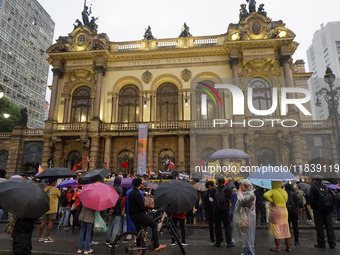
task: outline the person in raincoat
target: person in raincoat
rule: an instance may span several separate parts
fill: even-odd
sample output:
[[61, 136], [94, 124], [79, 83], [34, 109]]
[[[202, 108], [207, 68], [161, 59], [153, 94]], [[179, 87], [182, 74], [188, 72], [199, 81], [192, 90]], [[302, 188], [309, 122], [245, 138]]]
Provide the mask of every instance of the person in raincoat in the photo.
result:
[[288, 217], [288, 211], [286, 207], [286, 204], [288, 200], [288, 195], [286, 191], [281, 188], [283, 182], [279, 181], [272, 181], [272, 189], [268, 191], [264, 194], [264, 198], [271, 203], [269, 218], [269, 222], [270, 232], [274, 237], [275, 247], [269, 250], [276, 252], [280, 252], [280, 239], [285, 239], [286, 245], [286, 251], [291, 253], [291, 249], [290, 240], [291, 236], [289, 228]]
[[237, 201], [235, 207], [233, 222], [234, 237], [237, 245], [242, 246], [244, 251], [243, 255], [255, 255], [254, 243], [255, 243], [256, 214], [255, 209], [255, 204], [256, 198], [253, 189], [252, 183], [249, 180], [245, 179], [239, 182], [240, 184], [239, 189], [237, 193]]

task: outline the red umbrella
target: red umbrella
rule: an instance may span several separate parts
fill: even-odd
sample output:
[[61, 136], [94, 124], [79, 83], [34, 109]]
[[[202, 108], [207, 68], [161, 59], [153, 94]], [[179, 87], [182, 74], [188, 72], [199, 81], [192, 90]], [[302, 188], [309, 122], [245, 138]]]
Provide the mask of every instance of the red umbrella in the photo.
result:
[[92, 183], [84, 186], [84, 187], [79, 194], [79, 197], [82, 202], [82, 204], [86, 207], [99, 211], [101, 211], [108, 208], [114, 207], [119, 197], [118, 193], [115, 190], [111, 185], [107, 185], [103, 183], [99, 182], [95, 182], [97, 183]]

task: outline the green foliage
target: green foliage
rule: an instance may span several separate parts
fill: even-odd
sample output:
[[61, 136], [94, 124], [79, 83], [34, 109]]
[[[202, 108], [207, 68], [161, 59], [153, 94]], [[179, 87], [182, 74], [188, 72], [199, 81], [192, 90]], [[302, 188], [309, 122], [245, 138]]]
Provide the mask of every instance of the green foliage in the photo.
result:
[[[0, 132], [12, 132], [12, 131], [17, 125], [20, 120], [21, 117], [20, 112], [20, 108], [14, 104], [10, 102], [7, 98], [4, 97], [0, 99]], [[10, 115], [10, 117], [6, 118], [4, 116], [5, 113]]]

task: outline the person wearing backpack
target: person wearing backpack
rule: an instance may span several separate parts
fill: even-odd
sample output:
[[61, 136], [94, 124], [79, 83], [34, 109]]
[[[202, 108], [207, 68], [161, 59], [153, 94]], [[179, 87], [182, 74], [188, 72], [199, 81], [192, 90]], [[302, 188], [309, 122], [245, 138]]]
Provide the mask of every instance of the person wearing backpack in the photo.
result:
[[338, 190], [336, 190], [335, 198], [335, 202], [337, 217], [336, 223], [339, 224], [340, 222], [340, 191]]
[[222, 247], [221, 243], [222, 243], [223, 239], [222, 228], [222, 222], [225, 229], [226, 240], [227, 244], [227, 248], [235, 247], [232, 241], [232, 234], [229, 213], [230, 209], [229, 206], [231, 198], [232, 193], [230, 189], [225, 188], [225, 180], [222, 176], [217, 179], [217, 187], [211, 190], [209, 198], [213, 203], [215, 222], [215, 227], [216, 243], [213, 245], [216, 247]]
[[300, 246], [299, 239], [299, 235], [298, 222], [299, 218], [298, 211], [298, 197], [291, 184], [287, 183], [286, 185], [285, 183], [285, 189], [288, 195], [288, 199], [286, 205], [288, 212], [288, 218], [289, 226], [291, 223], [294, 230], [294, 234], [295, 246]]
[[72, 203], [71, 205], [73, 195], [73, 191], [72, 187], [68, 187], [67, 190], [62, 192], [60, 199], [60, 205], [62, 208], [62, 216], [59, 222], [57, 229], [61, 229], [61, 228], [64, 223], [64, 229], [67, 230], [69, 229], [69, 221], [71, 210]]
[[320, 248], [326, 248], [326, 243], [324, 233], [324, 225], [327, 233], [328, 243], [331, 249], [334, 249], [336, 245], [336, 241], [333, 226], [332, 213], [335, 200], [333, 192], [327, 187], [322, 184], [323, 177], [321, 175], [317, 175], [313, 177], [314, 185], [312, 185], [309, 194], [309, 198], [312, 209], [313, 209], [315, 225], [317, 234], [317, 242], [313, 247]]

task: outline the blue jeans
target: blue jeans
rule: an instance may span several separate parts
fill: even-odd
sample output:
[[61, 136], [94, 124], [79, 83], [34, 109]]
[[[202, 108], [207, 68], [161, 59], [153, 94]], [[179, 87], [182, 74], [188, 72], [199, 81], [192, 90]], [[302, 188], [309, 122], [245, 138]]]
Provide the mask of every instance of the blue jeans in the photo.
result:
[[86, 251], [89, 251], [91, 248], [90, 249], [91, 237], [94, 223], [88, 223], [81, 221], [80, 222], [80, 229], [78, 241], [78, 249]]
[[115, 215], [109, 215], [108, 229], [107, 230], [106, 241], [109, 241], [109, 243], [113, 243], [117, 235], [121, 234], [122, 226], [122, 217], [120, 214], [119, 216]]
[[58, 227], [60, 227], [64, 224], [65, 227], [69, 227], [69, 220], [71, 209], [71, 207], [63, 207], [62, 210], [62, 216], [59, 222]]
[[246, 247], [242, 248], [244, 249], [244, 255], [255, 255], [255, 251], [254, 247]]

